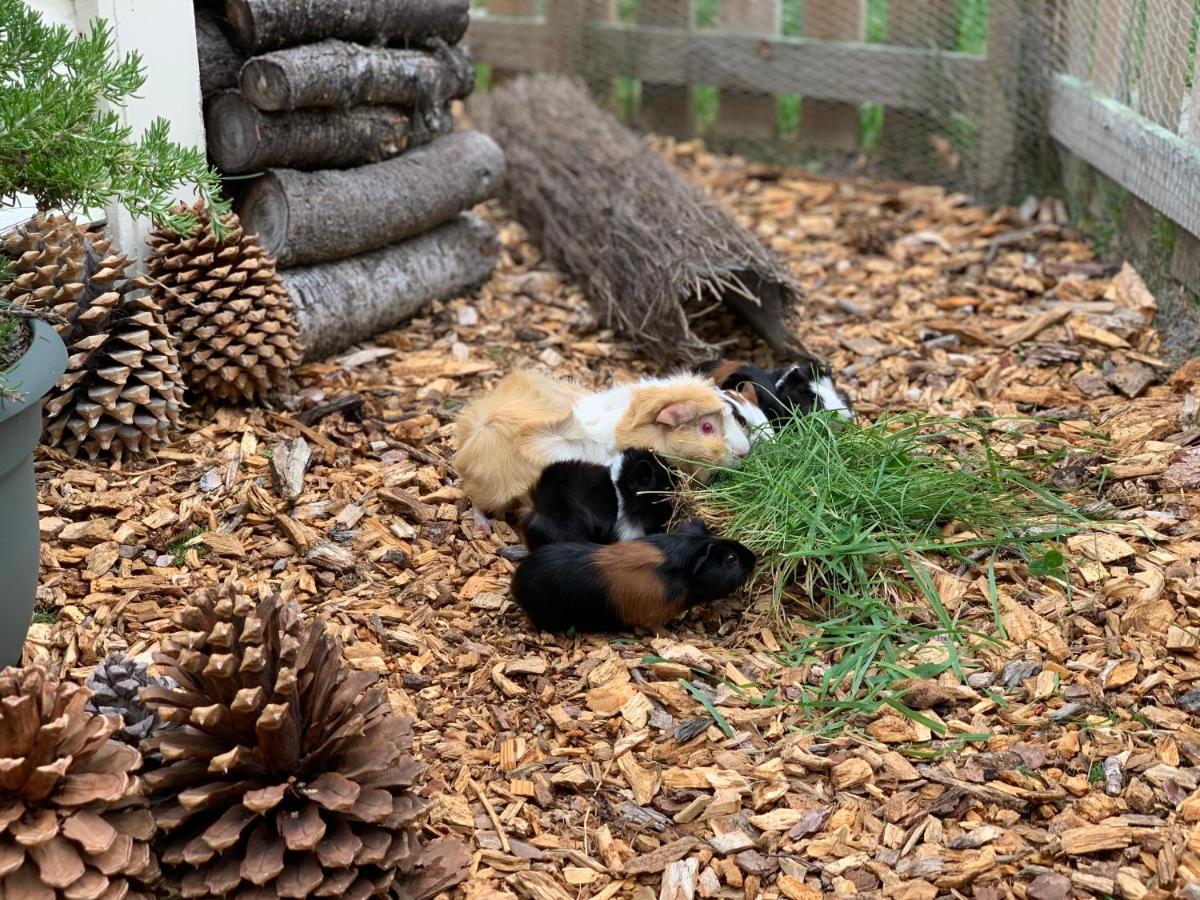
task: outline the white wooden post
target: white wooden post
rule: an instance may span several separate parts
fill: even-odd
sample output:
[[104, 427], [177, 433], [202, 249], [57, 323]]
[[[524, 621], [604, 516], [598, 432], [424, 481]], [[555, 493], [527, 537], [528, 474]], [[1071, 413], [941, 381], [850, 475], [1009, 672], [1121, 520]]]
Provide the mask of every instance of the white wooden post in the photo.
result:
[[[65, 24], [83, 34], [97, 17], [108, 21], [116, 55], [121, 56], [133, 50], [141, 54], [147, 82], [119, 112], [122, 122], [133, 129], [132, 139], [138, 139], [152, 119], [161, 116], [169, 121], [171, 139], [183, 145], [205, 148], [205, 142], [192, 0], [34, 0], [29, 4], [42, 15], [47, 24]], [[135, 219], [116, 203], [101, 211], [87, 211], [81, 215], [92, 221], [106, 216], [109, 233], [121, 251], [139, 260], [145, 254], [145, 238], [152, 224], [144, 218]], [[34, 212], [31, 199], [21, 198], [16, 209], [0, 209], [0, 232], [29, 218]], [[194, 195], [193, 185], [181, 185], [174, 193], [178, 199], [191, 200]]]
[[[141, 53], [146, 80], [138, 95], [119, 111], [123, 123], [132, 127], [134, 139], [138, 138], [154, 118], [163, 117], [169, 121], [171, 139], [185, 146], [205, 147], [205, 140], [192, 0], [75, 0], [77, 28], [84, 32], [97, 17], [107, 20], [111, 29], [116, 52], [120, 55], [133, 51]], [[118, 203], [106, 208], [109, 234], [124, 253], [139, 260], [145, 253], [145, 239], [152, 224], [148, 220], [131, 216]], [[192, 200], [194, 195], [193, 185], [182, 185], [174, 192], [177, 199]]]

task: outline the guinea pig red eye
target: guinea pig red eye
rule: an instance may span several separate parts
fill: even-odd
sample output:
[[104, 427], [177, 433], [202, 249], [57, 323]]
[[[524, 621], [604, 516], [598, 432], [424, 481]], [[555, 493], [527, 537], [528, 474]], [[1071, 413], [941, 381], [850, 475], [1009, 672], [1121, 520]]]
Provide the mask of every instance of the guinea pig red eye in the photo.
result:
[[701, 423], [700, 428], [701, 433], [708, 435], [715, 433], [716, 429], [716, 425], [710, 421], [705, 421]]

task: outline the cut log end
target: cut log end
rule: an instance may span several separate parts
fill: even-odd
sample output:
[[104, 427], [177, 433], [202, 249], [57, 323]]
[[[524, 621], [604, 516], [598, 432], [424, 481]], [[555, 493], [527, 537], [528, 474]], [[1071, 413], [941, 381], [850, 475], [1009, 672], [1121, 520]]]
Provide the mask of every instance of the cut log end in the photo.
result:
[[371, 104], [384, 104], [425, 110], [443, 107], [449, 100], [467, 96], [474, 86], [474, 67], [465, 51], [434, 39], [432, 50], [398, 49], [363, 45], [333, 38], [310, 44], [278, 50], [252, 57], [240, 70], [241, 91], [250, 102], [262, 111], [310, 108], [347, 108]]
[[244, 172], [253, 162], [258, 144], [259, 114], [234, 91], [217, 95], [209, 103], [207, 109], [206, 131], [209, 156], [224, 172]]
[[270, 256], [279, 257], [287, 238], [289, 223], [289, 206], [286, 193], [275, 173], [268, 173], [253, 181], [239, 202], [238, 209], [240, 218], [247, 231], [258, 235], [260, 245]]
[[232, 173], [261, 171], [271, 167], [286, 167], [302, 169], [333, 168], [376, 162], [395, 156], [405, 149], [409, 141], [409, 120], [403, 111], [393, 107], [376, 105], [345, 110], [305, 110], [275, 113], [259, 111], [237, 91], [226, 91], [211, 99], [205, 109], [209, 156], [223, 172]]
[[268, 58], [259, 57], [253, 60], [253, 64], [242, 67], [242, 89], [248, 96], [253, 97], [257, 107], [265, 111], [285, 110], [292, 108], [291, 83], [279, 63]]
[[234, 31], [243, 43], [248, 43], [244, 37], [257, 34], [252, 8], [246, 0], [226, 0], [225, 7], [226, 17]]

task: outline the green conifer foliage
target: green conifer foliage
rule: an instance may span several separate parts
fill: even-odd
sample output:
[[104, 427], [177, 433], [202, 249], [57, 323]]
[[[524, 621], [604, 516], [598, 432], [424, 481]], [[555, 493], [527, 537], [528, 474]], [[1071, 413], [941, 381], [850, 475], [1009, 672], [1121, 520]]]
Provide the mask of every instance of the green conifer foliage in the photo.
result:
[[221, 197], [217, 173], [208, 166], [203, 148], [186, 148], [170, 140], [168, 122], [158, 118], [135, 140], [131, 128], [122, 124], [117, 109], [146, 82], [139, 55], [133, 52], [119, 58], [114, 51], [110, 29], [104, 21], [93, 21], [89, 33], [77, 36], [65, 26], [50, 26], [21, 0], [0, 0], [0, 207], [13, 204], [18, 193], [32, 195], [42, 210], [59, 209], [68, 212], [100, 207], [115, 199], [133, 215], [146, 216], [176, 232], [190, 233], [197, 225], [193, 216], [175, 209], [171, 191], [180, 183], [195, 183], [207, 207], [221, 215], [228, 207]]

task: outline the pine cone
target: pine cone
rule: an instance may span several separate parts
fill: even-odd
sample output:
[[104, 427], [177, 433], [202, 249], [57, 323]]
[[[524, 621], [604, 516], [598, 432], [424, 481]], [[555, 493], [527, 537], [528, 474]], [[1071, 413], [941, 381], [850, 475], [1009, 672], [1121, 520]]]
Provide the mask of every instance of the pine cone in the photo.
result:
[[47, 442], [77, 456], [81, 450], [93, 459], [106, 451], [119, 459], [165, 441], [179, 424], [183, 395], [177, 352], [159, 307], [143, 292], [134, 291], [141, 283], [125, 274], [132, 260], [112, 251], [111, 242], [64, 216], [38, 215], [28, 224], [11, 232], [4, 241], [3, 251], [14, 259], [15, 280], [4, 287], [0, 297], [53, 313], [61, 319], [55, 326], [69, 349], [68, 368], [45, 404]]
[[149, 843], [154, 834], [154, 823], [135, 773], [142, 761], [137, 749], [110, 738], [120, 725], [116, 719], [86, 712], [88, 690], [76, 684], [55, 684], [40, 667], [24, 669], [8, 668], [0, 672], [0, 747], [5, 758], [0, 761], [0, 897], [45, 900], [93, 898], [146, 897], [145, 889], [158, 879], [158, 868]]
[[258, 244], [254, 235], [246, 235], [237, 216], [231, 212], [223, 219], [230, 233], [223, 242], [216, 239], [202, 201], [190, 210], [201, 223], [201, 228], [187, 239], [158, 228], [148, 238], [152, 252], [147, 262], [155, 297], [159, 300], [175, 333], [179, 335], [185, 376], [189, 385], [213, 400], [231, 402], [260, 400], [284, 379], [301, 358], [299, 334], [290, 297], [276, 273], [275, 263]]
[[166, 723], [160, 723], [156, 715], [146, 707], [140, 695], [141, 688], [151, 685], [172, 688], [177, 686], [172, 679], [150, 676], [147, 665], [119, 652], [114, 652], [101, 662], [84, 684], [94, 693], [88, 703], [88, 710], [97, 714], [116, 716], [122, 720], [123, 725], [116, 737], [135, 747], [157, 729], [174, 727]]
[[[149, 686], [142, 696], [162, 719], [182, 725], [178, 731], [157, 733], [142, 748], [161, 751], [168, 764], [146, 775], [162, 837], [161, 858], [171, 883], [186, 897], [373, 897], [391, 890], [399, 896], [421, 896], [431, 873], [424, 865], [418, 827], [427, 805], [413, 790], [424, 769], [411, 755], [411, 723], [394, 715], [376, 673], [351, 671], [342, 662], [340, 647], [319, 621], [305, 621], [295, 603], [268, 596], [257, 605], [229, 585], [197, 594], [175, 617], [183, 632], [166, 642], [160, 660], [181, 687], [176, 691]], [[430, 855], [431, 865], [445, 866], [445, 856]]]

